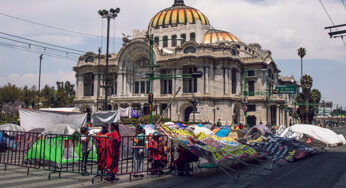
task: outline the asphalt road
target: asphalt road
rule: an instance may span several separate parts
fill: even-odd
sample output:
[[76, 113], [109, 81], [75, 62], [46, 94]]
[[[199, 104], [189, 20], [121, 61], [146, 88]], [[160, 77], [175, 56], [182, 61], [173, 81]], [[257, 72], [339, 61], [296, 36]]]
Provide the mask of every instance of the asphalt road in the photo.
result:
[[[95, 184], [91, 184], [91, 176], [85, 177], [76, 174], [63, 174], [60, 180], [55, 174], [50, 180], [46, 179], [49, 172], [41, 170], [30, 170], [30, 175], [26, 176], [26, 169], [24, 168], [9, 166], [7, 171], [3, 171], [3, 165], [0, 165], [0, 187], [61, 187], [65, 188], [74, 187], [147, 187], [157, 188], [174, 187], [185, 188], [183, 187], [201, 188], [221, 188], [225, 187], [240, 188], [283, 188], [288, 187], [301, 188], [341, 188], [346, 187], [346, 146], [340, 146], [338, 147], [328, 148], [328, 151], [311, 156], [302, 160], [290, 163], [283, 163], [282, 166], [277, 166], [271, 170], [261, 172], [259, 176], [254, 175], [249, 177], [241, 178], [238, 182], [234, 182], [231, 178], [221, 171], [215, 172], [215, 169], [203, 170], [203, 173], [199, 173], [194, 176], [185, 177], [168, 175], [160, 177], [147, 176], [143, 179], [139, 180], [128, 181], [128, 176], [121, 177], [117, 184], [112, 184], [98, 180]], [[346, 135], [346, 128], [334, 128], [335, 132]], [[243, 168], [238, 170], [244, 173], [253, 171], [247, 168]]]

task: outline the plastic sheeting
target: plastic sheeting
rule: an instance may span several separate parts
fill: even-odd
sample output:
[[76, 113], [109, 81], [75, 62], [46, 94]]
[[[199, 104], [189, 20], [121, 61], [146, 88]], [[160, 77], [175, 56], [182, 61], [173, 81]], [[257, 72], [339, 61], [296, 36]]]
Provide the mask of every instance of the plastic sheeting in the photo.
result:
[[21, 127], [15, 124], [9, 123], [1, 125], [0, 126], [0, 130], [11, 131], [23, 131], [21, 132], [25, 131], [24, 128]]
[[78, 130], [74, 125], [68, 124], [56, 124], [56, 125], [42, 132], [42, 134], [46, 135], [48, 134], [52, 134], [67, 135], [71, 135], [75, 133], [75, 132], [79, 132], [79, 128]]
[[333, 131], [329, 129], [320, 127], [319, 126], [303, 124], [298, 124], [290, 127], [287, 129], [293, 130], [291, 131], [296, 132], [301, 134], [305, 134], [326, 144], [333, 145], [342, 144], [346, 144], [346, 143], [345, 139], [343, 135], [339, 135], [337, 134]]
[[214, 129], [213, 132], [214, 132], [216, 136], [220, 137], [224, 137], [228, 136], [228, 135], [230, 131], [230, 129], [220, 128], [216, 128], [218, 129]]
[[129, 117], [130, 109], [130, 107], [123, 108], [119, 107], [120, 118], [121, 117]]
[[117, 122], [119, 118], [118, 117], [118, 111], [109, 111], [107, 112], [97, 112], [93, 113], [91, 117], [91, 121], [94, 127], [95, 126], [101, 126], [105, 123], [110, 124], [114, 122]]
[[19, 108], [19, 113], [21, 125], [25, 130], [30, 130], [36, 128], [42, 128], [49, 129], [56, 125], [56, 124], [67, 123], [72, 125], [78, 129], [82, 127], [86, 126], [87, 117], [87, 113], [78, 113], [66, 112], [42, 111], [36, 110]]

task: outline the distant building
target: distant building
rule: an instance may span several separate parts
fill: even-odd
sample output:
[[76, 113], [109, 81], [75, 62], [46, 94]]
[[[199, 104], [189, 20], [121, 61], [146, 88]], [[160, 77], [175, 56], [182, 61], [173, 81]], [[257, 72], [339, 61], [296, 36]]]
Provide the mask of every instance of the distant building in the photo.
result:
[[[171, 78], [167, 76], [160, 76], [165, 78], [153, 81], [154, 104], [158, 106], [154, 114], [161, 114], [167, 106], [179, 86], [182, 90], [169, 108], [166, 116], [176, 121], [192, 121], [193, 111], [192, 105], [189, 101], [194, 96], [200, 98], [200, 103], [197, 107], [197, 112], [195, 116], [195, 121], [207, 121], [214, 122], [220, 118], [222, 125], [241, 122], [245, 124], [245, 117], [250, 125], [258, 124], [260, 120], [265, 124], [288, 124], [290, 117], [288, 111], [293, 108], [293, 95], [268, 95], [276, 85], [291, 85], [296, 83], [293, 77], [283, 77], [279, 76], [280, 71], [272, 58], [270, 50], [263, 50], [260, 44], [254, 43], [246, 44], [229, 32], [216, 29], [211, 26], [207, 17], [203, 13], [196, 9], [185, 5], [183, 0], [175, 0], [173, 6], [158, 12], [149, 22], [148, 31], [133, 30], [132, 41], [125, 37], [123, 46], [118, 53], [111, 53], [109, 60], [109, 82], [111, 86], [108, 90], [108, 110], [116, 109], [129, 106], [141, 111], [145, 114], [149, 114], [148, 96], [150, 85], [147, 76], [149, 68], [149, 45], [146, 33], [152, 34], [154, 41], [154, 73], [164, 75], [170, 74], [177, 75], [188, 74], [198, 71], [202, 72], [202, 78]], [[100, 88], [104, 80], [105, 55], [99, 56], [91, 51], [80, 57], [75, 69], [77, 81], [77, 88], [75, 104], [83, 110], [92, 112], [101, 110], [105, 92], [104, 88]], [[244, 102], [247, 102], [247, 118], [243, 110]]]

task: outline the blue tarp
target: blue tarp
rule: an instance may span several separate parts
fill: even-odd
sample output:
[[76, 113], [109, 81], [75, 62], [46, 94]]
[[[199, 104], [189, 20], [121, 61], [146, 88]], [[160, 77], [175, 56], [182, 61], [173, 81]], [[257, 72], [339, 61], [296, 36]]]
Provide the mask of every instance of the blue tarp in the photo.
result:
[[203, 127], [203, 125], [201, 124], [197, 124], [198, 127]]
[[177, 125], [181, 128], [182, 128], [186, 127], [180, 123], [174, 123]]
[[223, 128], [219, 130], [216, 134], [216, 136], [221, 137], [226, 137], [229, 133], [230, 130], [228, 129]]

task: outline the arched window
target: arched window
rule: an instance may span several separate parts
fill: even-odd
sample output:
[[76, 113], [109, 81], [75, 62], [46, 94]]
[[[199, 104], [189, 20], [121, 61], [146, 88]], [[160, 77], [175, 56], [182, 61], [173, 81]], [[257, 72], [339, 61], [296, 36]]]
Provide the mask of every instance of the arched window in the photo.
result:
[[192, 46], [189, 46], [185, 48], [184, 51], [185, 54], [192, 53], [196, 53], [196, 48]]
[[172, 41], [171, 46], [173, 47], [177, 46], [177, 35], [172, 35]]
[[164, 49], [166, 47], [168, 47], [168, 36], [164, 36], [163, 39], [163, 45]]
[[[197, 93], [197, 77], [193, 77], [195, 78], [184, 78], [183, 81], [183, 93]], [[192, 73], [197, 71], [197, 67], [193, 67], [189, 66], [190, 67], [184, 67], [183, 70], [183, 74], [192, 74]]]
[[237, 83], [236, 74], [237, 73], [236, 69], [232, 69], [231, 75], [232, 79], [232, 94], [236, 94], [237, 90], [236, 85], [237, 87]]
[[193, 33], [190, 33], [190, 41], [195, 41], [196, 39], [196, 35], [193, 31]]
[[94, 62], [94, 57], [93, 56], [89, 56], [85, 59], [85, 63]]

